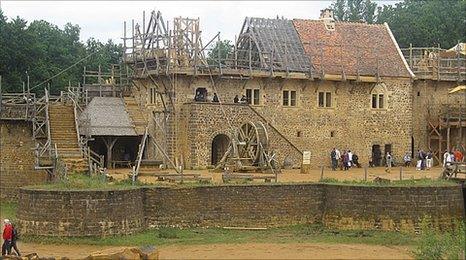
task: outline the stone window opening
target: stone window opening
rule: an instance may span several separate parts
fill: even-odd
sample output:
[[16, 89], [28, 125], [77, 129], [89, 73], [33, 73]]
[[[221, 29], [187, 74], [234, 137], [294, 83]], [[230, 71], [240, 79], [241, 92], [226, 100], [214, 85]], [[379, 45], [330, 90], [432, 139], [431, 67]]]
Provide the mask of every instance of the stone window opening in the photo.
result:
[[297, 131], [297, 137], [302, 137], [302, 132], [301, 131]]
[[246, 89], [246, 96], [248, 104], [253, 105], [260, 105], [260, 90], [258, 89]]
[[417, 95], [419, 98], [420, 94], [420, 91], [417, 91]]
[[292, 90], [284, 90], [283, 93], [283, 106], [296, 106], [296, 102], [297, 98], [296, 91]]
[[331, 108], [332, 106], [332, 93], [330, 92], [319, 92], [318, 95], [318, 106], [322, 108]]
[[385, 88], [383, 84], [379, 84], [375, 86], [371, 92], [371, 108], [374, 109], [385, 109], [387, 106], [387, 97]]
[[331, 131], [330, 133], [330, 137], [332, 137], [332, 139], [335, 135], [335, 131]]
[[203, 87], [199, 87], [198, 89], [197, 87], [195, 94], [194, 101], [199, 102], [207, 102], [207, 89]]
[[384, 94], [372, 94], [372, 108], [375, 109], [383, 109], [384, 107]]

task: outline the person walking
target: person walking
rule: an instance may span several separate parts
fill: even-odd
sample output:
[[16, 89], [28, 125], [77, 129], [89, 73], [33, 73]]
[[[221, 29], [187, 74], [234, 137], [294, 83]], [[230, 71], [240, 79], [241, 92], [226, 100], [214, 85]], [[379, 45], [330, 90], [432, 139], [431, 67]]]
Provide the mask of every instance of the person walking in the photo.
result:
[[455, 161], [458, 162], [463, 162], [464, 156], [462, 152], [458, 149], [456, 149], [454, 153]]
[[445, 150], [445, 153], [443, 155], [443, 167], [445, 168], [450, 165], [451, 161], [451, 157], [449, 152], [447, 151], [449, 150]]
[[404, 157], [403, 159], [404, 161], [404, 165], [405, 167], [409, 167], [411, 163], [411, 154], [410, 156], [409, 152], [407, 152]]
[[349, 169], [349, 157], [348, 152], [344, 151], [342, 158], [343, 158], [343, 167], [345, 171]]
[[218, 99], [217, 93], [214, 92], [214, 96], [213, 97], [212, 102], [218, 103], [219, 101], [219, 97]]
[[390, 173], [392, 165], [392, 159], [393, 159], [391, 154], [392, 153], [388, 152], [386, 154], [386, 167], [387, 167], [385, 171], [389, 173]]
[[357, 168], [361, 168], [361, 166], [358, 160], [359, 160], [358, 155], [355, 153], [354, 152], [352, 156], [352, 160], [353, 166], [354, 164]]
[[353, 154], [350, 149], [349, 151], [348, 149], [348, 167], [351, 168], [353, 164]]
[[431, 169], [433, 162], [433, 155], [431, 151], [429, 150], [426, 155], [426, 169], [429, 170]]
[[4, 241], [2, 245], [2, 256], [9, 255], [11, 254], [11, 244], [13, 233], [12, 225], [8, 219], [4, 219], [4, 227], [2, 237]]
[[337, 167], [338, 162], [336, 158], [336, 148], [333, 148], [330, 155], [331, 157], [332, 171], [335, 171]]
[[17, 247], [16, 241], [19, 239], [19, 235], [16, 228], [14, 224], [13, 223], [11, 224], [12, 228], [12, 238], [10, 246], [10, 251], [13, 251], [13, 248], [17, 256], [21, 256], [21, 255], [18, 248]]

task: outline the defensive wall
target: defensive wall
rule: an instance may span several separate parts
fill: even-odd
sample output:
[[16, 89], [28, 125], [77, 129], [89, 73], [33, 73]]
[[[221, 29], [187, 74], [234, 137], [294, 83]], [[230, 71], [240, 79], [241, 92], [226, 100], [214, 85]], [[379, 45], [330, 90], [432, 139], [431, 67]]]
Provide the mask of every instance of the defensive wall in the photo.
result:
[[99, 236], [134, 233], [147, 228], [172, 226], [177, 227], [217, 227], [230, 226], [253, 227], [266, 227], [285, 226], [295, 224], [320, 223], [328, 227], [341, 229], [392, 230], [412, 232], [416, 231], [424, 219], [440, 229], [453, 229], [458, 221], [464, 221], [464, 200], [461, 185], [432, 187], [383, 187], [322, 184], [271, 185], [206, 186], [185, 188], [147, 187], [123, 190], [103, 191], [83, 190], [55, 191], [30, 188], [21, 188], [18, 209], [18, 223], [23, 234], [53, 236]]
[[0, 120], [0, 199], [3, 201], [13, 201], [17, 199], [19, 187], [29, 185], [42, 183], [46, 181], [47, 175], [44, 171], [38, 171], [34, 170], [34, 154], [33, 149], [35, 144], [32, 135], [32, 127], [31, 122], [16, 120]]

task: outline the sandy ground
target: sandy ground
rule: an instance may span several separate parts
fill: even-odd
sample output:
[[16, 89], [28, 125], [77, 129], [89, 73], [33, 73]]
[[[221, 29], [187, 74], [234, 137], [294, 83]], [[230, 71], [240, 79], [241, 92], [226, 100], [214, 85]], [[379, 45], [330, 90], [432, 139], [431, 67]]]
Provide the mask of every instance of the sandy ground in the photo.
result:
[[[278, 182], [317, 182], [321, 177], [321, 169], [313, 169], [307, 174], [301, 174], [299, 169], [289, 169], [287, 170], [282, 170], [282, 173], [278, 175]], [[328, 168], [324, 168], [323, 178], [332, 178], [340, 180], [364, 180], [365, 177], [364, 168], [352, 168], [347, 171], [338, 170], [334, 171]], [[435, 167], [429, 170], [419, 171], [413, 167], [403, 168], [402, 179], [438, 178], [441, 175], [442, 169], [441, 167]], [[389, 173], [388, 173], [384, 167], [376, 167], [374, 168], [368, 168], [367, 180], [372, 180], [377, 177], [394, 180], [400, 180], [400, 167], [393, 167]], [[209, 176], [212, 177], [213, 183], [218, 184], [222, 183], [222, 173], [211, 172], [208, 170], [185, 170], [184, 173], [195, 173], [200, 174], [205, 177]], [[127, 178], [130, 171], [129, 169], [112, 169], [108, 171], [114, 178], [119, 179]], [[142, 182], [149, 183], [154, 183], [157, 181], [155, 177], [149, 176], [151, 172], [142, 172], [139, 178]], [[255, 180], [255, 182], [265, 182], [262, 180]], [[157, 169], [152, 171], [153, 173], [157, 173]]]
[[[289, 243], [283, 244], [261, 243], [247, 243], [243, 244], [220, 244], [198, 245], [172, 245], [159, 247], [159, 253], [160, 259], [412, 259], [409, 247], [393, 247], [359, 244], [337, 244], [315, 243]], [[86, 257], [92, 252], [110, 248], [112, 247], [103, 247], [84, 245], [47, 245], [23, 243], [19, 243], [19, 247], [23, 255], [29, 253], [34, 252], [38, 253], [40, 257], [47, 256], [60, 257], [65, 256], [71, 259], [80, 259]]]

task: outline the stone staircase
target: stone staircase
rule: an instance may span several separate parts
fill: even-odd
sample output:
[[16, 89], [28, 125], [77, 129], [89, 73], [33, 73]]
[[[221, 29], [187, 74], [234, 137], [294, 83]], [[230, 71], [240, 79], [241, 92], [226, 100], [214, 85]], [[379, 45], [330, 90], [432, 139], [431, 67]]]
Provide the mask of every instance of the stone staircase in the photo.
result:
[[147, 125], [147, 120], [144, 115], [144, 113], [138, 104], [134, 97], [124, 97], [124, 99], [126, 110], [129, 114], [129, 115], [133, 122], [135, 129], [136, 133], [139, 135], [144, 135], [145, 129]]
[[57, 146], [58, 155], [64, 162], [67, 167], [69, 173], [76, 172], [84, 172], [88, 170], [88, 162], [83, 156], [80, 149], [75, 122], [74, 108], [72, 105], [56, 104], [51, 104], [49, 107], [49, 115], [50, 131], [52, 144]]

